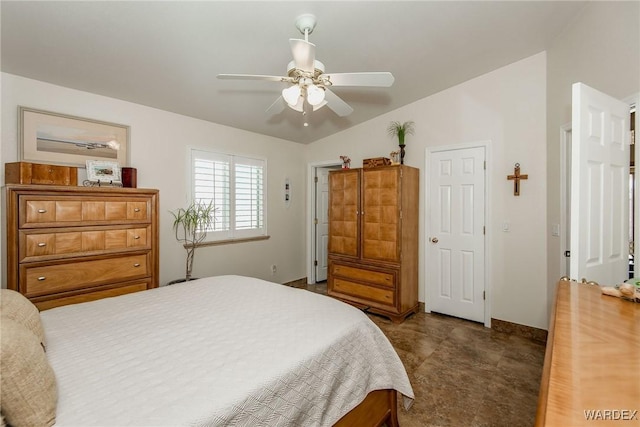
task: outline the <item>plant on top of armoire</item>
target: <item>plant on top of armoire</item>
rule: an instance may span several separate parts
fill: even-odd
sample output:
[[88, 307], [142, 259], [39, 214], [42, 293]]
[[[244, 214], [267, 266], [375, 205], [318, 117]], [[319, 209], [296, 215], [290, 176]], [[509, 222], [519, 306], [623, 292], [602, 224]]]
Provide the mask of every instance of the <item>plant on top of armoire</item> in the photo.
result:
[[403, 123], [398, 121], [394, 121], [389, 124], [387, 130], [388, 134], [393, 137], [396, 136], [398, 137], [398, 142], [400, 149], [400, 160], [401, 164], [404, 164], [405, 148], [405, 135], [414, 135], [414, 131], [415, 121], [407, 121]]
[[172, 281], [169, 284], [192, 280], [192, 274], [195, 251], [198, 245], [205, 239], [208, 232], [216, 220], [215, 211], [218, 209], [214, 207], [212, 202], [206, 203], [195, 201], [190, 204], [187, 208], [182, 208], [169, 212], [174, 216], [174, 221], [172, 225], [177, 241], [182, 243], [187, 252], [185, 271], [185, 278]]
[[398, 121], [393, 121], [388, 126], [387, 130], [390, 136], [398, 136], [398, 144], [401, 146], [405, 145], [405, 135], [414, 135], [414, 131], [415, 121], [408, 121], [401, 123]]

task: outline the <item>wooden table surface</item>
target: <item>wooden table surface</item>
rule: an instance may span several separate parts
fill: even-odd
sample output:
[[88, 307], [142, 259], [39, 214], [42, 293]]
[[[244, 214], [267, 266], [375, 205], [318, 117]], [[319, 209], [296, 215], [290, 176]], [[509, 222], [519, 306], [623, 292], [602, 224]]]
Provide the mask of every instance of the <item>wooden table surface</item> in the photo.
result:
[[552, 313], [537, 411], [536, 426], [584, 426], [621, 425], [640, 426], [640, 304], [601, 294], [598, 286], [562, 281], [558, 285], [554, 313]]

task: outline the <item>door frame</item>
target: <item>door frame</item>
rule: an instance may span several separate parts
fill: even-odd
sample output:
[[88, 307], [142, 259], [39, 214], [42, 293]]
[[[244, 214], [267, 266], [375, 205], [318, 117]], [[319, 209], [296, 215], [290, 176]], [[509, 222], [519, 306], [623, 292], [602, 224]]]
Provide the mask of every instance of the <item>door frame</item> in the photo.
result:
[[485, 185], [484, 202], [485, 210], [484, 269], [484, 275], [485, 297], [484, 304], [485, 308], [484, 313], [484, 326], [491, 329], [492, 297], [492, 290], [490, 281], [492, 260], [490, 248], [491, 248], [492, 223], [491, 208], [491, 188], [492, 183], [490, 171], [492, 162], [491, 140], [480, 140], [482, 141], [455, 144], [431, 147], [427, 147], [425, 152], [424, 194], [425, 198], [424, 231], [424, 264], [425, 276], [423, 292], [425, 301], [425, 312], [431, 313], [431, 303], [429, 297], [429, 288], [434, 285], [428, 280], [429, 275], [428, 266], [427, 251], [428, 237], [431, 233], [430, 226], [430, 189], [429, 170], [432, 153], [439, 152], [483, 147], [485, 151], [485, 160], [486, 164], [485, 173]]
[[314, 222], [315, 214], [316, 188], [314, 178], [316, 175], [316, 170], [320, 168], [335, 167], [341, 167], [342, 161], [328, 160], [308, 163], [307, 168], [307, 196], [306, 217], [307, 257], [306, 255], [307, 284], [316, 284], [316, 272], [314, 265], [316, 246], [315, 226]]
[[567, 238], [567, 233], [569, 230], [569, 221], [566, 213], [567, 207], [567, 199], [570, 195], [567, 190], [568, 173], [568, 165], [572, 160], [567, 154], [567, 150], [569, 142], [569, 134], [572, 133], [572, 122], [564, 123], [560, 128], [560, 163], [561, 167], [560, 182], [560, 244], [561, 248], [560, 253], [560, 276], [569, 276], [566, 266], [567, 261], [564, 255], [565, 250], [570, 250], [570, 242]]
[[[636, 263], [634, 266], [634, 276], [638, 276], [637, 266], [640, 259], [640, 193], [638, 173], [635, 174], [634, 191], [635, 205], [633, 214], [634, 216], [634, 222], [636, 225], [634, 235], [634, 262]], [[638, 144], [638, 132], [640, 128], [640, 92], [622, 99], [622, 101], [627, 103], [629, 106], [629, 112], [630, 114], [632, 109], [635, 109], [635, 144]], [[640, 163], [640, 150], [636, 147], [635, 152], [634, 165], [637, 167]]]

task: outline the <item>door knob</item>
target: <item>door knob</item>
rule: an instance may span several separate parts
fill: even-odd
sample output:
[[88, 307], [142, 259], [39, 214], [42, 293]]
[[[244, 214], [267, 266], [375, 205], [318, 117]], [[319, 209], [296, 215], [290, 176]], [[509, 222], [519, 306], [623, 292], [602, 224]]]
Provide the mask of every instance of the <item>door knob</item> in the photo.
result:
[[432, 239], [431, 237], [431, 242], [434, 243], [438, 243], [438, 241], [439, 241], [437, 237], [433, 237]]

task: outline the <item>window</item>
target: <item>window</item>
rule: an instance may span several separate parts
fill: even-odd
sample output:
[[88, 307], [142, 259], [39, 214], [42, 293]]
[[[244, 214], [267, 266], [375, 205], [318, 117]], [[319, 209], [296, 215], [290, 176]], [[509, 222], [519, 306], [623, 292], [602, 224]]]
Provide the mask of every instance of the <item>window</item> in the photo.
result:
[[192, 193], [193, 200], [209, 204], [211, 201], [216, 209], [215, 215], [216, 219], [207, 236], [207, 240], [216, 240], [237, 239], [262, 236], [266, 235], [265, 206], [266, 199], [265, 194], [266, 160], [193, 149], [191, 149]]

